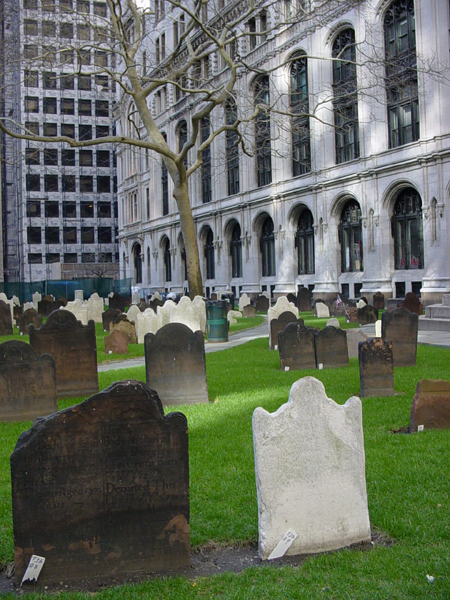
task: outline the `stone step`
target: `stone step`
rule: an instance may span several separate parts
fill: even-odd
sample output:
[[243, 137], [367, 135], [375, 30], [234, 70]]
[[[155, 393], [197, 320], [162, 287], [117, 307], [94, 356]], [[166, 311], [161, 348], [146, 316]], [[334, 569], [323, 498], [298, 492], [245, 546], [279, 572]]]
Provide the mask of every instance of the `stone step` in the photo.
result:
[[425, 308], [425, 317], [432, 319], [450, 319], [450, 307], [442, 304], [438, 305], [430, 305]]
[[447, 319], [443, 318], [435, 318], [431, 319], [425, 316], [419, 316], [419, 331], [450, 331], [450, 318]]

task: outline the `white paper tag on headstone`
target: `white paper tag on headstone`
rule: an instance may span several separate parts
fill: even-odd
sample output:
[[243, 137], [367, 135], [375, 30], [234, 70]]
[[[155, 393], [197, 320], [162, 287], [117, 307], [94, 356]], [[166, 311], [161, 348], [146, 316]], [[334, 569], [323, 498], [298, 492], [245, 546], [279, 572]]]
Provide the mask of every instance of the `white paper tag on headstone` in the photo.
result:
[[278, 346], [276, 344], [274, 347], [275, 350], [278, 350]]
[[424, 430], [424, 425], [418, 425], [417, 430], [419, 432], [423, 432]]
[[36, 555], [32, 555], [29, 564], [25, 573], [22, 580], [21, 585], [27, 581], [33, 582], [34, 580], [36, 583], [40, 573], [45, 562], [45, 558]]
[[288, 529], [281, 540], [274, 549], [268, 558], [268, 560], [272, 560], [283, 557], [292, 544], [298, 536], [292, 529]]
[[320, 371], [321, 370], [323, 369], [323, 363], [319, 363], [318, 367]]
[[290, 367], [289, 369], [289, 366], [285, 366], [285, 370], [284, 368], [285, 371], [289, 371]]
[[110, 350], [109, 349], [108, 354], [112, 354], [112, 350]]

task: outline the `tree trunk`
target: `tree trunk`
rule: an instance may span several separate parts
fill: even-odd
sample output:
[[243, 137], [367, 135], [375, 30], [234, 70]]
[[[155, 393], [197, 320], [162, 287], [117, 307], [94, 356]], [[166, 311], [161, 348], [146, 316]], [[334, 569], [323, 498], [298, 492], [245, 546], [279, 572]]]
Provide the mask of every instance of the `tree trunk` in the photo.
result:
[[187, 272], [190, 298], [192, 299], [197, 295], [203, 296], [203, 289], [197, 238], [188, 190], [187, 180], [185, 170], [184, 173], [179, 173], [179, 178], [178, 182], [174, 182], [174, 196], [176, 200], [180, 218], [181, 229], [185, 246]]

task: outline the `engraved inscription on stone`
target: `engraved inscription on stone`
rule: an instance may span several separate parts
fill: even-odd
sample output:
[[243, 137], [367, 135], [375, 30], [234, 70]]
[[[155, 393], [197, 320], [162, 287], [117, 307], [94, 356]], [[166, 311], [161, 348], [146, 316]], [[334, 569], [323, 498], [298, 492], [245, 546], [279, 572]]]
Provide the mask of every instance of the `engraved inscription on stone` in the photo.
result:
[[300, 312], [311, 311], [311, 304], [312, 294], [309, 289], [304, 287], [299, 290], [297, 296], [297, 307]]
[[345, 331], [331, 326], [327, 326], [316, 334], [315, 340], [316, 356], [316, 365], [323, 364], [323, 368], [328, 368], [348, 366], [349, 364], [347, 340], [347, 336]]
[[416, 362], [418, 327], [418, 314], [412, 313], [403, 307], [399, 307], [389, 312], [384, 312], [382, 316], [382, 338], [393, 342], [394, 367], [405, 366], [414, 366]]
[[315, 335], [318, 330], [310, 327], [305, 327], [302, 318], [298, 321], [288, 324], [284, 330], [278, 334], [278, 346], [280, 357], [280, 362], [281, 370], [285, 371], [287, 366], [289, 370], [313, 369], [316, 368], [315, 349]]
[[0, 421], [21, 421], [30, 420], [40, 416], [48, 415], [58, 410], [56, 391], [55, 365], [52, 357], [47, 354], [39, 357], [30, 345], [21, 341], [12, 340], [0, 344]]
[[359, 343], [359, 366], [361, 397], [376, 396], [390, 396], [394, 395], [394, 371], [392, 342], [378, 338], [370, 338], [365, 341]]
[[28, 328], [31, 323], [37, 328], [41, 326], [43, 321], [43, 317], [33, 308], [29, 308], [23, 312], [20, 316], [18, 320], [19, 330], [21, 334], [28, 335]]
[[102, 314], [102, 318], [103, 330], [107, 332], [111, 331], [110, 330], [110, 325], [121, 313], [122, 312], [118, 309], [114, 309], [110, 308], [109, 309], [103, 312]]
[[47, 560], [39, 580], [41, 584], [87, 580], [98, 583], [182, 567], [189, 566], [189, 485], [187, 420], [180, 412], [165, 416], [157, 394], [140, 381], [120, 381], [88, 399], [81, 404], [36, 421], [31, 428], [20, 436], [11, 460], [16, 582], [20, 582], [32, 553], [43, 557]]
[[[270, 326], [269, 347], [271, 350], [275, 349], [278, 345], [278, 334], [285, 329], [285, 327], [290, 323], [297, 322], [297, 317], [294, 313], [287, 311], [280, 313], [279, 318], [274, 318], [270, 320]], [[303, 324], [303, 319], [298, 320]]]
[[411, 433], [418, 431], [418, 427], [422, 425], [425, 430], [432, 429], [450, 429], [450, 382], [442, 380], [420, 380], [417, 385], [416, 390], [411, 409], [410, 422], [410, 429]]
[[66, 310], [60, 309], [51, 314], [44, 325], [37, 329], [30, 325], [30, 343], [38, 354], [48, 353], [55, 359], [57, 391], [58, 397], [69, 396], [80, 396], [98, 392], [97, 355], [96, 346], [95, 325], [93, 321], [89, 321], [88, 325], [82, 325], [73, 314]]

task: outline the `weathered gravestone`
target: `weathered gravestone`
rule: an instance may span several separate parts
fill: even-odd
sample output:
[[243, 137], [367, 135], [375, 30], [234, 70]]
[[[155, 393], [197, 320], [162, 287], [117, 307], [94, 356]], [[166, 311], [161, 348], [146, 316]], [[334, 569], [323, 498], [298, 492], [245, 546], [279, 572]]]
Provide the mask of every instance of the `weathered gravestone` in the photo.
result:
[[122, 314], [124, 312], [126, 303], [125, 298], [122, 297], [116, 292], [110, 297], [109, 302], [109, 308], [112, 309], [119, 309]]
[[4, 301], [0, 299], [0, 335], [13, 335], [13, 330], [11, 310], [10, 305]]
[[319, 368], [331, 368], [349, 366], [347, 339], [346, 331], [330, 326], [326, 326], [325, 328], [317, 332], [315, 337], [316, 363]]
[[102, 314], [102, 318], [103, 330], [109, 332], [110, 330], [110, 325], [121, 313], [122, 312], [118, 309], [113, 309], [109, 308], [109, 309], [103, 312]]
[[124, 354], [128, 354], [128, 339], [125, 333], [119, 330], [115, 330], [109, 335], [104, 338], [105, 348], [106, 353]]
[[327, 321], [326, 326], [331, 326], [339, 329], [340, 327], [340, 323], [338, 319], [333, 317], [334, 318], [331, 318]]
[[358, 324], [361, 326], [368, 324], [375, 323], [378, 319], [378, 309], [376, 309], [372, 306], [367, 304], [361, 308], [357, 308], [357, 316]]
[[143, 313], [142, 313], [136, 317], [136, 326], [137, 344], [144, 344], [145, 336], [148, 333], [156, 333], [159, 325], [158, 318], [154, 311], [150, 308]]
[[162, 307], [164, 305], [164, 301], [161, 299], [152, 297], [152, 298], [150, 302], [150, 307], [156, 312], [158, 307]]
[[303, 287], [298, 291], [297, 298], [297, 307], [301, 313], [302, 312], [311, 311], [311, 302], [312, 294], [308, 288]]
[[12, 340], [0, 344], [0, 421], [24, 421], [50, 414], [58, 410], [56, 390], [55, 364], [53, 358], [47, 354], [39, 357], [30, 345], [21, 341]]
[[19, 318], [18, 323], [20, 333], [24, 335], [28, 335], [28, 328], [30, 324], [33, 324], [35, 328], [39, 328], [42, 324], [43, 318], [34, 308], [30, 308], [25, 310]]
[[418, 327], [418, 315], [407, 310], [399, 306], [391, 312], [384, 312], [382, 316], [382, 338], [393, 342], [394, 367], [405, 366], [414, 366], [416, 362]]
[[55, 300], [53, 296], [49, 295], [46, 295], [38, 304], [38, 313], [45, 317], [49, 315], [52, 311], [52, 305], [54, 301]]
[[129, 343], [136, 343], [136, 328], [134, 322], [130, 322], [125, 314], [121, 312], [115, 320], [110, 323], [110, 334], [115, 330], [119, 330], [125, 334]]
[[373, 307], [379, 310], [383, 310], [385, 307], [385, 298], [384, 294], [378, 291], [373, 296]]
[[359, 542], [370, 542], [370, 528], [365, 477], [365, 463], [361, 400], [356, 397], [350, 398], [343, 407], [327, 397], [323, 383], [312, 377], [303, 377], [291, 387], [289, 401], [272, 414], [259, 407], [253, 412], [253, 434], [258, 506], [259, 552], [262, 559], [268, 559], [288, 529], [299, 535], [287, 551], [287, 555], [323, 552], [340, 548]]
[[412, 434], [418, 430], [418, 426], [422, 425], [424, 430], [431, 429], [450, 429], [450, 382], [442, 380], [420, 380], [417, 385], [416, 390], [411, 409], [410, 422], [410, 430]]
[[151, 302], [148, 302], [141, 300], [138, 305], [139, 309], [141, 312], [141, 313], [150, 308], [151, 308], [150, 303]]
[[17, 324], [18, 319], [19, 319], [23, 312], [23, 308], [19, 305], [14, 304], [13, 307], [13, 317]]
[[255, 304], [255, 308], [257, 312], [267, 312], [270, 306], [270, 300], [265, 296], [261, 295], [256, 298]]
[[136, 322], [136, 316], [141, 312], [138, 306], [134, 304], [128, 309], [126, 313], [127, 319], [131, 322]]
[[245, 305], [243, 309], [243, 317], [246, 318], [251, 318], [255, 317], [256, 310], [254, 306], [250, 304], [246, 305]]
[[330, 317], [330, 313], [329, 308], [327, 305], [322, 302], [316, 302], [315, 306], [314, 307], [314, 311], [317, 318], [328, 318]]
[[[285, 311], [280, 314], [278, 318], [274, 318], [270, 320], [269, 350], [278, 350], [278, 334], [286, 328], [287, 324], [297, 322], [297, 316], [289, 311]], [[299, 322], [304, 323], [302, 319], [298, 319]]]
[[292, 293], [288, 293], [287, 296], [287, 300], [297, 306], [297, 298], [296, 294]]
[[82, 325], [73, 314], [63, 309], [60, 309], [50, 314], [46, 322], [38, 330], [31, 324], [29, 328], [30, 343], [39, 355], [46, 353], [50, 354], [55, 360], [57, 392], [58, 397], [69, 396], [80, 396], [94, 393], [98, 391], [97, 357], [95, 327], [94, 321], [89, 321], [88, 325]]
[[245, 293], [244, 293], [240, 296], [239, 301], [239, 311], [243, 312], [244, 311], [244, 307], [250, 305], [251, 303], [250, 297]]
[[315, 336], [317, 329], [310, 327], [305, 327], [302, 319], [288, 324], [283, 331], [278, 334], [278, 346], [280, 357], [280, 366], [282, 371], [293, 370], [312, 369], [316, 368], [315, 349]]
[[358, 321], [358, 309], [355, 307], [351, 307], [351, 306], [347, 308], [346, 313], [346, 318], [347, 322], [352, 323], [357, 323]]
[[187, 420], [182, 413], [173, 413], [165, 416], [157, 394], [140, 381], [119, 381], [80, 404], [36, 421], [30, 429], [22, 434], [11, 457], [12, 494], [15, 549], [15, 577], [19, 585], [32, 554], [37, 554], [47, 559], [38, 581], [40, 585], [74, 582], [81, 580], [97, 585], [127, 578], [189, 566], [190, 560], [189, 533], [189, 489]]
[[184, 324], [178, 323], [171, 323], [158, 330], [156, 334], [148, 333], [144, 339], [145, 349], [146, 381], [151, 388], [156, 390], [164, 405], [176, 405], [208, 402], [208, 392], [207, 388], [204, 337], [200, 330], [194, 332]]
[[419, 299], [416, 294], [412, 292], [408, 292], [405, 297], [401, 305], [404, 308], [410, 311], [419, 315], [423, 315], [423, 307]]
[[359, 342], [363, 342], [367, 340], [368, 336], [364, 333], [358, 329], [346, 329], [348, 353], [349, 358], [358, 358], [359, 348], [358, 349]]
[[379, 338], [370, 338], [365, 341], [359, 343], [359, 368], [361, 397], [376, 396], [392, 396], [395, 394], [394, 387], [394, 369], [392, 343], [393, 342]]

